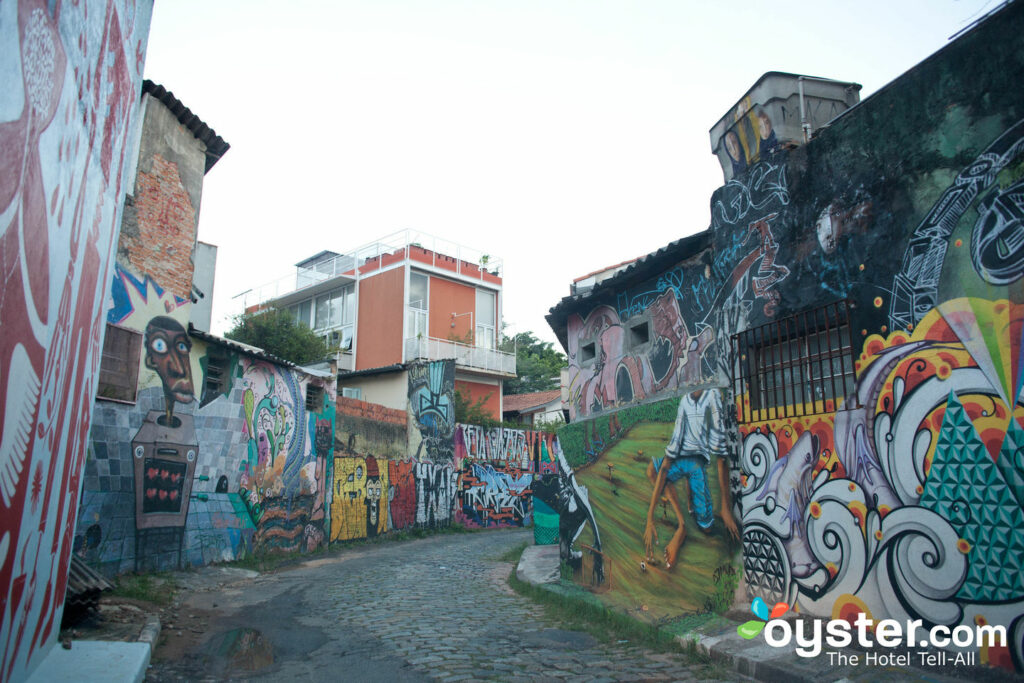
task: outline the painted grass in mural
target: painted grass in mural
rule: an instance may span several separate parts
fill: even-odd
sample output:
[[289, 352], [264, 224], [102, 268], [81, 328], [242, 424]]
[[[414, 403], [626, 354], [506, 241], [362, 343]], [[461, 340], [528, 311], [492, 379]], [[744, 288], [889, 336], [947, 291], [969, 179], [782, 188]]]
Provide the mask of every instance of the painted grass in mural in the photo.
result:
[[[576, 473], [577, 481], [588, 488], [601, 536], [604, 554], [612, 563], [612, 590], [601, 595], [601, 599], [646, 621], [661, 622], [708, 609], [708, 598], [721, 594], [725, 578], [732, 576], [739, 545], [730, 540], [717, 511], [713, 525], [707, 533], [701, 532], [685, 503], [690, 499], [684, 483], [678, 484], [688, 536], [679, 553], [676, 566], [667, 571], [662, 563], [640, 567], [644, 557], [643, 531], [652, 489], [646, 473], [651, 456], [662, 457], [673, 430], [673, 422], [667, 422], [641, 423], [631, 428], [593, 463]], [[658, 506], [656, 517], [659, 542], [655, 555], [659, 557], [675, 530], [676, 522], [671, 508], [665, 503]], [[721, 500], [716, 467], [707, 467], [707, 477], [713, 500]], [[590, 545], [592, 534], [587, 528], [578, 540]], [[717, 608], [724, 600], [712, 600]], [[677, 405], [677, 401], [664, 402]]]

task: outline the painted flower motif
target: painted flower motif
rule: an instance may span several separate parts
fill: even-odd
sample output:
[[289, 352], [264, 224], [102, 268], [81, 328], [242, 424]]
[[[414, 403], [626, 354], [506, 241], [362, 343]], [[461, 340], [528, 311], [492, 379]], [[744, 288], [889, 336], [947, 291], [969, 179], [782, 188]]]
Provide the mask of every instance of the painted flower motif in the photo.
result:
[[789, 607], [788, 603], [780, 602], [776, 603], [774, 607], [770, 609], [761, 597], [756, 597], [751, 604], [751, 611], [758, 618], [753, 620], [748, 621], [738, 626], [737, 631], [742, 638], [749, 640], [757, 636], [765, 627], [768, 621], [781, 617], [788, 611]]
[[970, 543], [966, 539], [960, 538], [957, 542], [957, 548], [961, 553], [966, 555], [971, 551], [972, 547]]
[[821, 517], [822, 512], [820, 504], [816, 501], [810, 504], [809, 508], [810, 514], [813, 518], [817, 519]]

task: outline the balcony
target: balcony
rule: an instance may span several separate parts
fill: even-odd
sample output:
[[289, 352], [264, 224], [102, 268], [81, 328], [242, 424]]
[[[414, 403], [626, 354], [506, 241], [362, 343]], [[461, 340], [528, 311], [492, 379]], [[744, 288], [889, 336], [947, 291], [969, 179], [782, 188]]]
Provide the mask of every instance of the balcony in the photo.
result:
[[404, 361], [455, 359], [457, 368], [494, 374], [509, 378], [516, 376], [516, 356], [512, 353], [470, 345], [452, 341], [426, 337], [406, 338], [404, 345]]

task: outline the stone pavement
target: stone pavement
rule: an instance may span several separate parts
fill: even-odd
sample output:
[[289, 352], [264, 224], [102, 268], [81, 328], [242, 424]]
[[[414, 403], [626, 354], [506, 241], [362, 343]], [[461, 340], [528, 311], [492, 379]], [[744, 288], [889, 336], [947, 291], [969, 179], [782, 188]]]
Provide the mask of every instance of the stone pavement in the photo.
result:
[[542, 608], [512, 591], [506, 582], [513, 565], [495, 559], [509, 549], [531, 541], [530, 531], [513, 530], [434, 537], [416, 541], [375, 545], [305, 562], [296, 568], [229, 584], [215, 590], [189, 590], [183, 609], [201, 611], [207, 625], [202, 641], [168, 661], [160, 645], [146, 680], [217, 680], [240, 677], [250, 680], [301, 680], [412, 681], [504, 680], [649, 681], [695, 680], [716, 670], [691, 669], [684, 654], [650, 652], [626, 642], [602, 644], [586, 633], [566, 630], [544, 621]]

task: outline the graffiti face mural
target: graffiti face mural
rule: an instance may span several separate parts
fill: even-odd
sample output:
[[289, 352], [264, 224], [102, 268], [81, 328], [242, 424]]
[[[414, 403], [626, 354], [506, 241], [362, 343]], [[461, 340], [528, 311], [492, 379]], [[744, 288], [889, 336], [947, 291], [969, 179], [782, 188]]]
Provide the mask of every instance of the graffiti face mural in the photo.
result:
[[175, 319], [165, 316], [161, 316], [152, 319], [146, 326], [145, 335], [145, 366], [157, 372], [162, 383], [166, 407], [166, 423], [173, 424], [173, 407], [175, 402], [186, 404], [194, 401], [194, 389], [192, 379], [190, 352], [192, 344], [184, 328]]
[[[454, 429], [454, 384], [455, 364], [454, 359], [412, 364], [408, 369], [410, 422], [416, 426], [419, 439], [413, 458], [417, 460], [423, 459], [435, 463], [452, 462], [452, 440]], [[410, 449], [414, 445], [410, 439]]]

